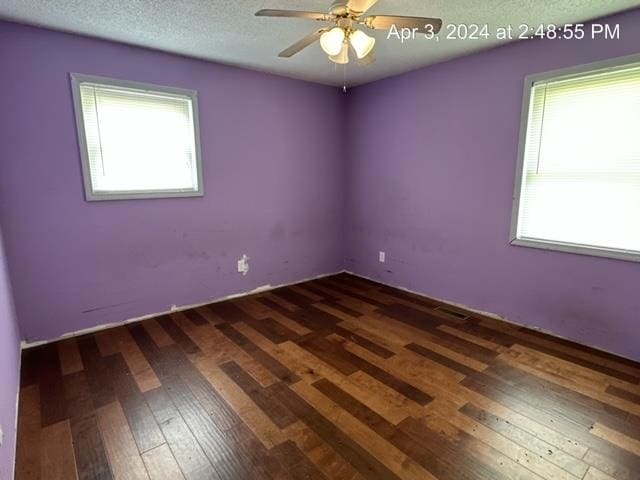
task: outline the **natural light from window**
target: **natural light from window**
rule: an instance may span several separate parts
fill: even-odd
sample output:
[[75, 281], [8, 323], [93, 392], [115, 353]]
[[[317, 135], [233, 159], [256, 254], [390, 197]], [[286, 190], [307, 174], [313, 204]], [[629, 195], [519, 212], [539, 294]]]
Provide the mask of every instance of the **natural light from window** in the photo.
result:
[[167, 92], [126, 88], [92, 82], [80, 82], [78, 86], [86, 141], [86, 161], [89, 172], [92, 196], [105, 196], [123, 194], [147, 194], [179, 193], [199, 192], [199, 181], [193, 101], [191, 97]]
[[520, 240], [544, 243], [551, 249], [554, 245], [574, 246], [603, 251], [615, 251], [631, 254], [640, 254], [640, 65], [636, 65], [535, 82], [532, 86], [524, 152], [515, 244]]

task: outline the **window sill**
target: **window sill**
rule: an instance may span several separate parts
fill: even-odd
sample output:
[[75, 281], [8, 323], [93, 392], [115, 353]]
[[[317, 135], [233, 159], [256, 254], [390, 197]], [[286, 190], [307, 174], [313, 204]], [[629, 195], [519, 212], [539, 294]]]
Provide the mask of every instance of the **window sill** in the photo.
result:
[[608, 258], [627, 261], [640, 262], [640, 252], [610, 249], [599, 247], [592, 247], [581, 245], [548, 241], [526, 238], [513, 238], [510, 243], [511, 245], [570, 253], [584, 255]]
[[87, 191], [85, 195], [88, 202], [97, 201], [126, 200], [139, 199], [157, 199], [170, 198], [193, 197], [200, 197], [204, 196], [204, 191], [201, 189], [197, 191], [190, 190], [186, 191], [180, 191], [132, 192], [104, 193]]

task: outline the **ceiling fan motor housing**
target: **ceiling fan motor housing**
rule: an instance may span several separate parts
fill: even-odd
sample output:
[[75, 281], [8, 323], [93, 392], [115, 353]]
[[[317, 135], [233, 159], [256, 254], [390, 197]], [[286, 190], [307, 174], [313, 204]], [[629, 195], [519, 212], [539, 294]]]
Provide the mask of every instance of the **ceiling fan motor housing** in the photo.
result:
[[340, 17], [349, 15], [349, 10], [346, 2], [342, 1], [335, 1], [331, 6], [329, 10], [330, 14]]

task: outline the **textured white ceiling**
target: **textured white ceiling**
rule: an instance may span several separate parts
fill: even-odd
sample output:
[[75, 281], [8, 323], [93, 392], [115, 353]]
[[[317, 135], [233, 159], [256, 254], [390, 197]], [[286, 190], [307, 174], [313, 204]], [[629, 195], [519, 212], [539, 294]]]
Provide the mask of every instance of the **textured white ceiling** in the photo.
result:
[[[493, 46], [501, 42], [494, 37], [487, 40], [442, 40], [436, 43], [421, 38], [402, 44], [396, 40], [386, 40], [387, 31], [368, 32], [377, 38], [375, 63], [365, 67], [350, 63], [345, 69], [330, 62], [316, 43], [290, 59], [277, 58], [278, 52], [319, 27], [322, 23], [308, 20], [254, 17], [254, 12], [263, 8], [278, 8], [320, 11], [327, 11], [331, 0], [48, 0], [0, 0], [0, 18], [124, 42], [332, 85], [355, 85], [365, 83]], [[488, 24], [492, 32], [497, 27], [509, 25], [551, 23], [559, 24], [580, 22], [639, 6], [640, 0], [387, 0], [379, 0], [369, 13], [441, 17], [445, 24]]]

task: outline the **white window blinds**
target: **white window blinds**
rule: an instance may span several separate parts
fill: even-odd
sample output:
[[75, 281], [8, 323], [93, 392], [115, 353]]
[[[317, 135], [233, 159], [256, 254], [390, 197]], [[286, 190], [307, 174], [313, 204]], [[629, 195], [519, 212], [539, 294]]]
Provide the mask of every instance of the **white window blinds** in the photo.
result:
[[192, 97], [158, 91], [129, 88], [91, 82], [80, 82], [77, 87], [79, 92], [86, 147], [86, 163], [89, 171], [92, 195], [161, 193], [195, 192], [199, 190], [199, 181], [193, 101]]
[[536, 82], [532, 85], [523, 162], [516, 238], [624, 252], [640, 253], [640, 65], [636, 64], [567, 77]]

